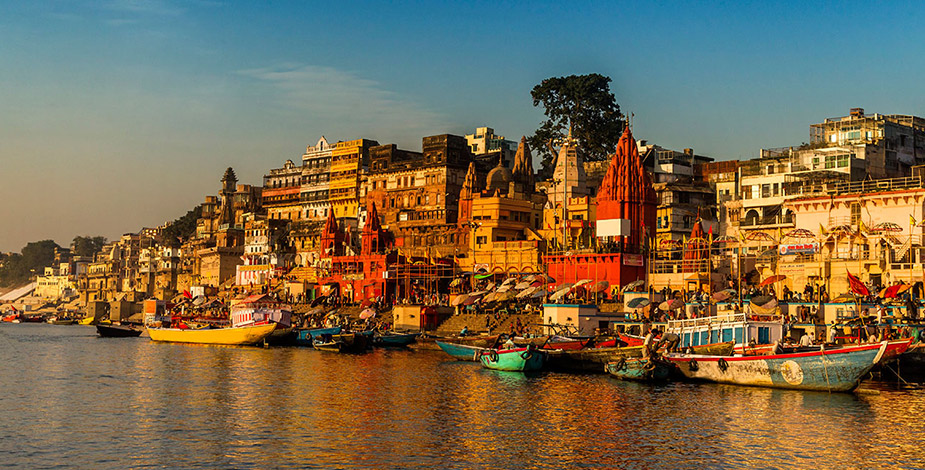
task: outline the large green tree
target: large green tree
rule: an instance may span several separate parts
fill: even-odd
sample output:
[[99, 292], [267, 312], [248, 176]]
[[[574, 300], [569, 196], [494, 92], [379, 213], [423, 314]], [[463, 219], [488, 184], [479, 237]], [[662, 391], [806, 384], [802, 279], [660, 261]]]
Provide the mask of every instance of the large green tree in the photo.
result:
[[84, 256], [88, 257], [92, 256], [101, 250], [103, 246], [107, 243], [107, 239], [102, 236], [76, 236], [73, 240], [71, 245], [72, 253], [77, 256]]
[[37, 274], [42, 276], [45, 267], [49, 267], [54, 263], [55, 249], [61, 247], [51, 239], [28, 243], [20, 253], [14, 253], [4, 258], [0, 270], [0, 286], [14, 286], [28, 281], [31, 276]]
[[625, 126], [625, 118], [610, 89], [611, 78], [598, 74], [546, 78], [531, 91], [534, 106], [543, 106], [547, 118], [528, 140], [531, 148], [542, 156], [541, 178], [550, 178], [555, 164], [555, 157], [548, 144], [567, 136], [570, 124], [572, 135], [578, 142], [577, 152], [587, 161], [602, 160], [614, 151]]

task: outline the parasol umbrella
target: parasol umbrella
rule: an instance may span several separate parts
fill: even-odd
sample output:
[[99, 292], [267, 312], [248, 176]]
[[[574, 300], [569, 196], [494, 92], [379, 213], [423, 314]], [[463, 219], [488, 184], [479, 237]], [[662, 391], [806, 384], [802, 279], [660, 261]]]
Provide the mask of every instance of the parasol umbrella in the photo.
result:
[[788, 277], [785, 275], [772, 275], [767, 278], [760, 283], [760, 286], [764, 287], [781, 281], [786, 279]]
[[503, 281], [501, 285], [504, 286], [516, 283], [517, 279], [513, 277], [508, 277]]
[[470, 295], [471, 294], [462, 294], [458, 295], [452, 300], [451, 305], [454, 306], [458, 306], [463, 305], [466, 300]]
[[488, 286], [483, 290], [487, 291], [491, 291], [496, 287], [496, 283], [494, 282], [492, 282], [488, 284]]
[[482, 298], [484, 294], [479, 293], [481, 294], [475, 295], [471, 295], [467, 297], [463, 303], [463, 305], [472, 305], [480, 301]]
[[531, 298], [541, 298], [545, 296], [547, 294], [546, 293], [543, 289], [539, 289], [533, 293], [530, 297]]
[[497, 294], [496, 292], [490, 292], [482, 297], [481, 300], [482, 303], [491, 303], [495, 301]]
[[533, 274], [531, 274], [522, 279], [522, 281], [530, 283], [537, 279], [537, 275]]
[[359, 318], [364, 320], [369, 319], [375, 317], [377, 313], [374, 309], [368, 308], [366, 309], [365, 309], [360, 313]]
[[785, 234], [783, 238], [800, 239], [811, 239], [815, 238], [815, 234], [809, 230], [800, 228], [801, 229], [795, 229], [790, 231]]
[[573, 287], [580, 287], [593, 282], [593, 280], [589, 279], [582, 279], [575, 283]]
[[762, 304], [757, 304], [753, 302], [751, 306], [751, 310], [755, 313], [765, 315], [774, 313], [778, 305], [777, 299], [771, 297], [770, 300]]
[[679, 299], [670, 299], [663, 302], [659, 305], [659, 309], [664, 310], [672, 310], [684, 307], [684, 302]]
[[506, 292], [512, 289], [512, 286], [510, 285], [502, 285], [495, 291], [501, 293]]
[[496, 299], [495, 297], [496, 302], [506, 302], [511, 300], [515, 298], [517, 294], [514, 290], [510, 290], [505, 292], [496, 294]]
[[729, 289], [719, 291], [712, 294], [711, 299], [715, 302], [722, 302], [731, 298], [735, 291]]
[[632, 309], [642, 308], [649, 305], [652, 302], [648, 298], [642, 297], [637, 297], [627, 302], [626, 307]]
[[609, 281], [603, 280], [599, 281], [590, 287], [588, 290], [593, 293], [599, 293], [607, 291], [609, 289], [610, 285]]
[[774, 238], [766, 232], [759, 231], [755, 231], [749, 233], [746, 237], [747, 240], [754, 241], [760, 241], [775, 242]]
[[550, 300], [556, 301], [559, 300], [569, 293], [572, 287], [571, 284], [564, 284], [550, 296]]
[[845, 293], [838, 296], [831, 300], [832, 303], [853, 303], [857, 301], [859, 297], [853, 293]]
[[629, 283], [621, 289], [625, 292], [630, 292], [639, 287], [643, 286], [646, 282], [643, 280], [636, 280]]
[[518, 283], [514, 286], [514, 289], [518, 290], [522, 290], [526, 289], [531, 286], [531, 281], [527, 281], [525, 280]]
[[751, 298], [750, 300], [751, 304], [756, 306], [763, 307], [769, 304], [773, 301], [776, 307], [776, 298], [766, 295], [760, 295]]
[[880, 222], [870, 229], [870, 232], [879, 233], [895, 233], [902, 232], [903, 228], [899, 225], [895, 223], [891, 222]]
[[528, 287], [517, 294], [516, 295], [517, 298], [526, 298], [538, 291], [542, 292], [542, 289], [540, 287], [530, 286], [532, 287]]
[[843, 225], [838, 225], [833, 227], [829, 229], [829, 233], [833, 235], [841, 236], [848, 235], [854, 235], [854, 230], [851, 226], [846, 224], [841, 224]]

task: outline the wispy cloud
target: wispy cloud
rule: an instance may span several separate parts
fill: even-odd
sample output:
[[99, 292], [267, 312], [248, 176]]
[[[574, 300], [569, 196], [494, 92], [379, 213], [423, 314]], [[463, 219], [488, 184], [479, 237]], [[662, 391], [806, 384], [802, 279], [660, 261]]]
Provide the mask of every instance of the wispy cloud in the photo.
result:
[[237, 71], [239, 74], [269, 85], [279, 93], [276, 98], [278, 105], [301, 110], [311, 115], [322, 116], [333, 124], [348, 123], [355, 128], [366, 130], [376, 130], [395, 136], [420, 136], [435, 129], [446, 128], [447, 121], [446, 117], [394, 92], [387, 90], [377, 81], [362, 77], [354, 73], [325, 66], [286, 64], [278, 66]]

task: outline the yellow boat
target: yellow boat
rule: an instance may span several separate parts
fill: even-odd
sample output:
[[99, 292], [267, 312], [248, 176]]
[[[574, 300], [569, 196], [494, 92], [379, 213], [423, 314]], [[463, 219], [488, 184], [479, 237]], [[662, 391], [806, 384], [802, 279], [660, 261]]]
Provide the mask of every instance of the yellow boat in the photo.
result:
[[95, 322], [96, 318], [92, 316], [86, 317], [78, 320], [78, 325], [92, 325], [101, 324], [105, 325], [112, 324], [110, 320], [106, 319]]
[[192, 329], [158, 328], [146, 327], [152, 341], [187, 343], [230, 345], [253, 345], [261, 342], [277, 328], [276, 322], [267, 324], [253, 325], [238, 327], [207, 329]]

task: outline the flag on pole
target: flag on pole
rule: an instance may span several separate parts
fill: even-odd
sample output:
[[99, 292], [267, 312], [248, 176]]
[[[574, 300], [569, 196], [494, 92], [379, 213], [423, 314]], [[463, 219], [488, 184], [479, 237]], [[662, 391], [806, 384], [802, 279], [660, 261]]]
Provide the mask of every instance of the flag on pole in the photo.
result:
[[857, 277], [853, 276], [850, 272], [846, 270], [849, 284], [852, 292], [859, 295], [866, 296], [871, 295], [867, 287]]

